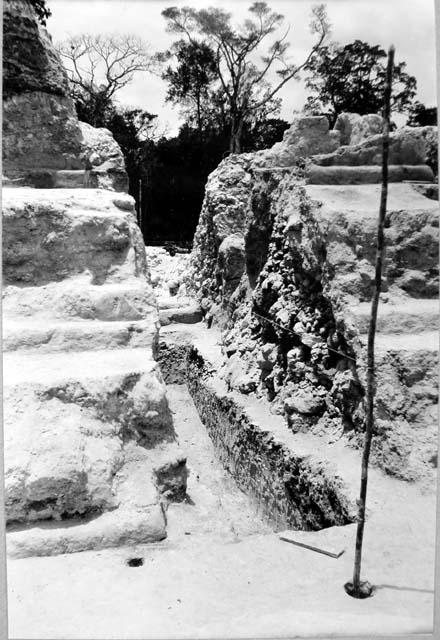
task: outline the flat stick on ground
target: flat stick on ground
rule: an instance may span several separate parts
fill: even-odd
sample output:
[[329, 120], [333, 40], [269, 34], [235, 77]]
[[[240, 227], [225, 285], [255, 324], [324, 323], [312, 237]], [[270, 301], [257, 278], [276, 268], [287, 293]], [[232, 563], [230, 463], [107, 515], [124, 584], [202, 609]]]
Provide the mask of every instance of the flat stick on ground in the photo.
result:
[[358, 518], [353, 578], [353, 582], [345, 585], [346, 592], [357, 598], [369, 597], [373, 589], [369, 582], [361, 583], [360, 578], [363, 538], [365, 518], [368, 477], [368, 467], [374, 422], [375, 368], [375, 355], [374, 350], [377, 316], [382, 277], [382, 273], [385, 243], [384, 232], [384, 225], [386, 213], [388, 189], [388, 165], [390, 118], [390, 109], [394, 56], [395, 51], [392, 45], [388, 52], [388, 60], [384, 99], [383, 151], [382, 158], [382, 185], [377, 235], [375, 279], [368, 336], [367, 359], [366, 419], [364, 446], [362, 460], [360, 494], [358, 505]]

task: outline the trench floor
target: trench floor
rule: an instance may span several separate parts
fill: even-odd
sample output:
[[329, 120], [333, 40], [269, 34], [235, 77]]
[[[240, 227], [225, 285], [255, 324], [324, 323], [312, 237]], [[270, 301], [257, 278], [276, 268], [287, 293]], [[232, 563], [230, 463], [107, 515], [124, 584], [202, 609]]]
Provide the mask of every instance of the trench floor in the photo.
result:
[[[412, 504], [412, 519], [403, 530], [397, 511], [403, 509], [400, 500], [393, 513], [392, 500], [386, 504], [386, 511], [374, 513], [366, 525], [363, 575], [377, 586], [376, 595], [366, 600], [354, 600], [345, 594], [343, 584], [351, 577], [356, 526], [336, 527], [312, 534], [324, 546], [345, 548], [345, 554], [336, 559], [285, 543], [262, 520], [246, 496], [238, 490], [217, 461], [209, 438], [186, 388], [179, 385], [168, 385], [168, 395], [181, 448], [187, 453], [191, 473], [188, 479], [189, 502], [170, 506], [168, 513], [168, 538], [160, 543], [49, 557], [16, 559], [8, 562], [9, 638], [77, 639], [82, 638], [242, 638], [412, 633], [431, 632], [433, 621], [433, 559], [432, 522], [428, 522], [422, 504], [419, 515]], [[143, 564], [129, 567], [126, 561], [142, 557]]]
[[167, 513], [167, 541], [171, 544], [180, 544], [188, 542], [188, 536], [208, 536], [211, 541], [215, 539], [219, 542], [237, 542], [245, 536], [261, 533], [269, 533], [272, 529], [258, 514], [257, 506], [252, 505], [248, 497], [238, 489], [234, 481], [218, 460], [211, 440], [200, 418], [189, 393], [185, 385], [168, 384], [167, 393], [180, 448], [187, 454], [187, 465], [190, 471], [187, 487], [188, 500], [184, 503], [171, 504]]

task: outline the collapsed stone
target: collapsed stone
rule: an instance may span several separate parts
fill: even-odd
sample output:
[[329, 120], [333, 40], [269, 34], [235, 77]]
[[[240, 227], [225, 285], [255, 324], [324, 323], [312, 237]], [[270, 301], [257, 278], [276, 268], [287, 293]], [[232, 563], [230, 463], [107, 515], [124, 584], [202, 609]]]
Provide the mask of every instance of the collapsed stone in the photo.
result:
[[[43, 520], [87, 519], [76, 537], [74, 526], [67, 537], [51, 528], [47, 534], [51, 551], [81, 550], [91, 545], [120, 544], [123, 537], [136, 541], [160, 539], [166, 535], [163, 513], [154, 508], [161, 500], [153, 469], [159, 452], [164, 465], [176, 459], [175, 436], [160, 369], [154, 359], [157, 349], [159, 320], [156, 300], [152, 290], [142, 237], [136, 222], [132, 197], [101, 190], [45, 190], [16, 188], [3, 190], [4, 281], [3, 316], [4, 320], [5, 422], [5, 499], [7, 523], [16, 526]], [[26, 554], [43, 544], [30, 533], [28, 538], [21, 532], [14, 535], [14, 554]], [[129, 529], [123, 533], [118, 525], [119, 509]], [[106, 516], [101, 526], [86, 518]], [[185, 473], [185, 461], [180, 458], [180, 476]], [[158, 527], [158, 513], [162, 513], [162, 525]]]
[[[28, 185], [37, 188], [96, 187], [120, 191], [128, 191], [128, 180], [122, 153], [108, 130], [96, 129], [78, 121], [73, 100], [69, 97], [67, 75], [47, 30], [38, 23], [33, 8], [28, 0], [6, 0], [3, 4], [3, 20], [4, 34], [3, 47], [4, 69], [2, 157], [3, 161], [3, 173], [18, 186]], [[90, 165], [92, 169], [88, 177], [85, 169]]]
[[[209, 177], [192, 256], [190, 281], [209, 322], [222, 328], [224, 361], [222, 376], [231, 389], [269, 399], [273, 411], [284, 415], [292, 430], [319, 434], [328, 442], [343, 438], [348, 444], [360, 446], [364, 426], [365, 358], [367, 321], [373, 288], [377, 215], [380, 197], [379, 173], [372, 184], [307, 184], [311, 174], [301, 166], [301, 156], [289, 167], [276, 167], [270, 151], [228, 157]], [[432, 391], [437, 351], [436, 335], [433, 331], [438, 312], [438, 224], [436, 203], [417, 192], [410, 184], [390, 184], [386, 227], [387, 251], [377, 337], [377, 366], [378, 388], [373, 461], [387, 472], [402, 478], [430, 483], [435, 473], [437, 395]], [[414, 164], [426, 160], [425, 131], [406, 129], [395, 134], [391, 144], [396, 162], [408, 161], [410, 165], [397, 165], [399, 171], [420, 169], [422, 176], [432, 177], [430, 168]], [[369, 158], [368, 169], [373, 171], [379, 147], [379, 136], [371, 136], [356, 145], [342, 147], [323, 156], [319, 169], [366, 171], [364, 166], [325, 164], [362, 154]], [[359, 125], [356, 135], [380, 125], [376, 117], [364, 123], [358, 118], [351, 118], [350, 142], [355, 124]], [[302, 149], [306, 128], [297, 135]], [[234, 251], [234, 261], [226, 260], [227, 251]]]

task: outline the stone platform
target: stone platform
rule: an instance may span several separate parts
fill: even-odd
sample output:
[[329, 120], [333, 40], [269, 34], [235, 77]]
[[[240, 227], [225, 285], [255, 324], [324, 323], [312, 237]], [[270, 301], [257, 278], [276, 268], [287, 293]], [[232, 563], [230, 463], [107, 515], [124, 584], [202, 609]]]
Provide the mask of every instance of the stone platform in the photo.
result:
[[4, 293], [3, 298], [6, 515], [9, 525], [8, 548], [11, 555], [42, 555], [118, 545], [123, 541], [140, 542], [159, 540], [166, 536], [165, 518], [156, 467], [179, 458], [162, 376], [155, 360], [159, 323], [158, 308], [152, 290], [141, 233], [136, 223], [133, 200], [128, 196], [100, 190], [47, 190], [16, 188], [3, 190]]

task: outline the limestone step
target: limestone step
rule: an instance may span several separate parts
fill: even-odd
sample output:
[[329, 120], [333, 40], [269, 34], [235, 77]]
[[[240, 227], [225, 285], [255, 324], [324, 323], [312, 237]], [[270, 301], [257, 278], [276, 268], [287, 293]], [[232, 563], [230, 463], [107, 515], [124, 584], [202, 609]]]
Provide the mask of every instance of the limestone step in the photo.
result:
[[58, 283], [52, 283], [42, 286], [31, 286], [27, 287], [9, 286], [4, 290], [2, 307], [4, 318], [37, 318], [49, 320], [77, 318], [87, 320], [118, 321], [129, 320], [144, 320], [151, 315], [157, 320], [157, 306], [155, 296], [148, 282], [141, 278], [128, 279], [123, 282], [116, 282], [97, 285], [90, 283], [90, 277], [80, 277], [76, 279], [68, 279]]
[[[372, 219], [376, 226], [380, 200], [381, 186], [377, 184], [366, 185], [307, 185], [305, 189], [307, 194], [311, 199], [322, 203], [322, 217], [326, 219], [337, 220], [343, 215], [350, 220], [363, 220]], [[389, 188], [388, 192], [387, 209], [388, 213], [406, 212], [407, 216], [419, 217], [423, 215], [431, 214], [433, 219], [438, 216], [438, 203], [417, 192], [410, 183], [392, 183]]]
[[[118, 493], [130, 479], [132, 467], [142, 463], [147, 473], [152, 464], [142, 456], [165, 443], [174, 441], [175, 437], [163, 379], [158, 365], [146, 348], [93, 350], [79, 352], [41, 353], [6, 352], [3, 358], [4, 437], [5, 447], [5, 501], [7, 521], [24, 523], [38, 520], [70, 518], [115, 509], [122, 501], [126, 507], [131, 506]], [[143, 495], [150, 505], [157, 493], [145, 489]], [[131, 455], [127, 455], [129, 445], [136, 446]], [[122, 469], [130, 461], [130, 469]]]
[[92, 350], [75, 352], [45, 353], [34, 352], [28, 353], [16, 352], [5, 352], [3, 359], [4, 386], [9, 387], [22, 384], [34, 384], [38, 386], [49, 386], [70, 380], [101, 380], [133, 374], [153, 374], [161, 379], [157, 364], [145, 348], [122, 348], [110, 350]]
[[81, 520], [64, 522], [51, 522], [39, 523], [39, 527], [15, 529], [7, 533], [7, 548], [8, 556], [12, 558], [23, 558], [33, 556], [46, 556], [73, 553], [89, 550], [98, 550], [107, 548], [156, 542], [166, 538], [166, 524], [163, 512], [159, 504], [155, 504], [138, 510], [121, 508], [108, 512], [88, 521]]
[[175, 309], [183, 307], [192, 306], [197, 304], [193, 297], [185, 296], [179, 296], [161, 295], [161, 292], [157, 293], [157, 289], [155, 290], [157, 297], [158, 306], [160, 310], [168, 310]]
[[43, 285], [88, 272], [96, 285], [112, 278], [147, 277], [145, 250], [142, 235], [135, 219], [133, 199], [129, 195], [94, 189], [40, 189], [23, 188], [4, 190], [2, 202], [4, 243], [3, 250], [3, 272], [5, 284], [28, 285]]
[[70, 170], [38, 169], [26, 171], [22, 178], [22, 184], [30, 186], [34, 188], [41, 189], [68, 188], [87, 188], [86, 174], [84, 169]]
[[87, 188], [89, 185], [87, 179], [86, 172], [83, 170], [60, 170], [55, 173], [54, 180], [54, 188]]
[[[306, 183], [314, 185], [348, 185], [381, 183], [382, 179], [382, 169], [380, 165], [351, 166], [322, 166], [318, 164], [312, 164], [308, 169], [306, 175]], [[428, 165], [390, 165], [388, 177], [389, 182], [393, 183], [413, 180], [433, 182], [434, 178], [432, 170]]]
[[[390, 367], [396, 370], [399, 379], [405, 384], [410, 386], [416, 382], [429, 386], [436, 397], [438, 370], [439, 332], [422, 332], [417, 334], [377, 333], [375, 341], [375, 357], [378, 368], [388, 372]], [[367, 343], [367, 334], [361, 334], [361, 341], [366, 351]], [[385, 381], [390, 373], [385, 373]]]
[[[377, 232], [377, 222], [380, 200], [381, 184], [364, 184], [360, 185], [305, 185], [306, 193], [315, 203], [314, 212], [319, 222], [325, 243], [327, 268], [332, 275], [332, 288], [355, 299], [370, 300], [374, 289], [375, 251]], [[432, 299], [437, 297], [439, 288], [438, 275], [438, 202], [425, 197], [406, 183], [389, 184], [385, 235], [386, 251], [384, 266], [384, 289], [390, 297]], [[294, 215], [291, 223], [295, 225]]]
[[[439, 326], [439, 299], [417, 299], [410, 298], [397, 304], [387, 303], [379, 303], [378, 316], [376, 328], [378, 332], [398, 334], [399, 333], [413, 333], [431, 331], [437, 330]], [[367, 333], [368, 329], [371, 310], [371, 302], [363, 302], [356, 306], [350, 308], [350, 312], [355, 316], [356, 322], [360, 333]]]
[[156, 337], [155, 333], [156, 327], [155, 319], [151, 317], [146, 320], [140, 321], [122, 321], [106, 322], [97, 320], [55, 321], [43, 321], [31, 318], [27, 320], [8, 318], [3, 322], [3, 352], [36, 350], [40, 353], [47, 352], [87, 351], [92, 349], [145, 348], [150, 352], [155, 349]]
[[[435, 354], [437, 357], [439, 346], [439, 335], [437, 331], [428, 331], [414, 334], [388, 333], [380, 333], [376, 335], [375, 346], [379, 352], [393, 352], [406, 353], [410, 354], [416, 352], [423, 352], [427, 354]], [[365, 345], [367, 342], [367, 334], [361, 334], [361, 340]]]
[[196, 304], [186, 306], [168, 309], [160, 309], [159, 314], [160, 324], [163, 326], [176, 323], [181, 324], [195, 324], [201, 322], [203, 318], [202, 309]]
[[[8, 527], [7, 542], [8, 555], [12, 557], [43, 556], [83, 551], [89, 549], [99, 549], [130, 544], [149, 543], [161, 540], [166, 537], [166, 519], [161, 504], [161, 494], [165, 485], [159, 485], [155, 468], [167, 468], [177, 460], [184, 460], [185, 456], [175, 443], [165, 443], [153, 450], [140, 446], [133, 441], [123, 443], [123, 463], [114, 475], [112, 486], [115, 497], [115, 503], [118, 507], [108, 512], [79, 519], [75, 518], [62, 521], [41, 521], [29, 524], [13, 524]], [[171, 472], [168, 477], [178, 487], [179, 478]]]

